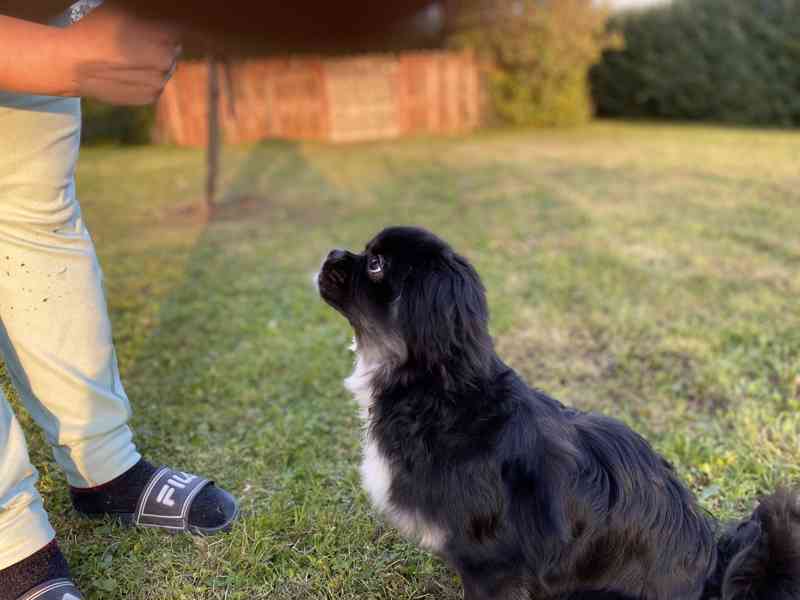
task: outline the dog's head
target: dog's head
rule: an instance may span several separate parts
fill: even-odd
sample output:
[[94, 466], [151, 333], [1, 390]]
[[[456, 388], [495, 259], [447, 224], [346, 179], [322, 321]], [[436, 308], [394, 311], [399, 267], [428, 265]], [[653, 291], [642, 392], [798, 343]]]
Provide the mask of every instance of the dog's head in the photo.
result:
[[408, 227], [392, 227], [380, 232], [359, 255], [343, 250], [333, 250], [325, 261], [318, 277], [319, 290], [323, 299], [347, 318], [353, 326], [360, 351], [374, 354], [381, 360], [435, 372], [458, 363], [460, 369], [486, 369], [490, 360], [492, 343], [488, 333], [488, 313], [484, 289], [478, 275], [468, 261], [454, 252], [447, 243], [426, 230]]

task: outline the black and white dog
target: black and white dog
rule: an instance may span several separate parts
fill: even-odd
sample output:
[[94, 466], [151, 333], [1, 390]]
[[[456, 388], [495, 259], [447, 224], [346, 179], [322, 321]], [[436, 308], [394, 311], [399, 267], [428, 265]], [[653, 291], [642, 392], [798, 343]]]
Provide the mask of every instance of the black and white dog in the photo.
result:
[[321, 297], [350, 321], [355, 332], [356, 368], [345, 384], [358, 400], [365, 423], [362, 481], [376, 507], [403, 533], [441, 556], [461, 575], [467, 600], [513, 599], [772, 600], [800, 600], [800, 493], [782, 491], [763, 499], [751, 517], [717, 535], [716, 526], [668, 464], [644, 439], [616, 419], [574, 410], [530, 387], [496, 356], [487, 328], [488, 313], [483, 286], [474, 268], [439, 238], [422, 229], [399, 227], [384, 230], [359, 254], [334, 249], [326, 260], [317, 280]]

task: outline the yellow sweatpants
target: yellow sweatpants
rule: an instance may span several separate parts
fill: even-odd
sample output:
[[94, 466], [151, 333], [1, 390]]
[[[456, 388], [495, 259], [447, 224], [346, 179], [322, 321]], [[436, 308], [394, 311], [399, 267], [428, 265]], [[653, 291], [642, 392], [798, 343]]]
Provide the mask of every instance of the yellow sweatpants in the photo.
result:
[[[25, 96], [0, 93], [0, 352], [19, 397], [43, 432], [70, 485], [88, 488], [108, 481], [130, 469], [140, 459], [127, 424], [131, 409], [119, 377], [99, 264], [76, 197], [74, 173], [80, 142], [80, 103], [78, 99]], [[37, 472], [30, 463], [23, 433], [6, 398], [0, 389], [0, 570], [23, 559], [47, 544], [54, 535], [36, 488]]]

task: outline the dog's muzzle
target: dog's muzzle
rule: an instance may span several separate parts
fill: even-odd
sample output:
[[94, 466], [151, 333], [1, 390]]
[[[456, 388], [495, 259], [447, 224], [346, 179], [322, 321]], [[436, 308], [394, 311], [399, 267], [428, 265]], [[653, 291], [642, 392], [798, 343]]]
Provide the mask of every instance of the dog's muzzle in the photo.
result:
[[334, 249], [328, 255], [323, 264], [317, 280], [321, 297], [335, 308], [342, 309], [348, 292], [353, 263], [355, 256], [344, 250]]

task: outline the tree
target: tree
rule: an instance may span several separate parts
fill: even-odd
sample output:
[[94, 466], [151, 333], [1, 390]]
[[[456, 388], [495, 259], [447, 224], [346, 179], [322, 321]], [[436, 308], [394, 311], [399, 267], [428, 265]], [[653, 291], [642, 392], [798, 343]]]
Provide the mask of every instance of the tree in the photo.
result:
[[558, 126], [581, 124], [589, 120], [594, 112], [588, 82], [588, 71], [600, 58], [605, 49], [617, 44], [617, 38], [606, 33], [607, 8], [597, 6], [592, 0], [464, 0], [457, 5], [448, 2], [446, 9], [450, 46], [473, 48], [487, 60], [489, 88], [494, 108], [499, 118], [515, 124]]

